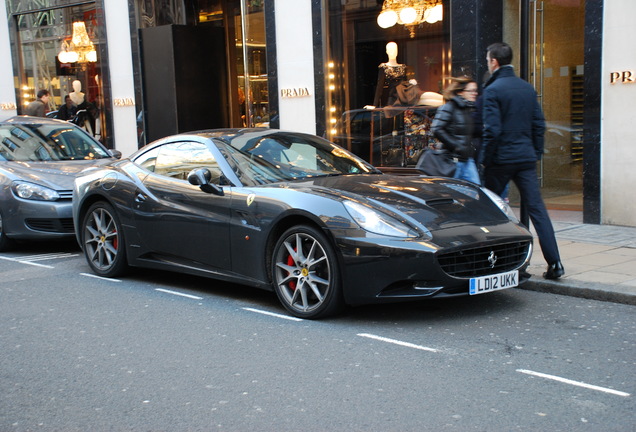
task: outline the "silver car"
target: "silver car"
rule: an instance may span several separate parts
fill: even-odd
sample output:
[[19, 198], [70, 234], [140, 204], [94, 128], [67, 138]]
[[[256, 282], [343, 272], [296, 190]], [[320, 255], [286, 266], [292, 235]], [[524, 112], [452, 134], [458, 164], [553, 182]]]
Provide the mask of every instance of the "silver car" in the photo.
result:
[[0, 122], [0, 251], [10, 250], [14, 245], [16, 240], [72, 239], [74, 237], [71, 200], [74, 180], [80, 172], [88, 168], [102, 165], [121, 157], [121, 152], [109, 150], [80, 128], [68, 122], [37, 117], [19, 116]]

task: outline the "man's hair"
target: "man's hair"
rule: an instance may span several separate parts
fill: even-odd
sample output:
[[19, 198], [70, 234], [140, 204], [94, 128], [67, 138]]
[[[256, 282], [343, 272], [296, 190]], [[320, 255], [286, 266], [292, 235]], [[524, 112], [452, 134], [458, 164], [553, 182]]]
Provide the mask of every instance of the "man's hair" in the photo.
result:
[[513, 56], [512, 48], [506, 43], [495, 43], [488, 46], [487, 51], [490, 55], [490, 59], [497, 59], [499, 66], [509, 65], [511, 63]]
[[51, 95], [50, 94], [50, 92], [48, 90], [44, 89], [37, 91], [37, 98], [40, 99], [45, 96]]

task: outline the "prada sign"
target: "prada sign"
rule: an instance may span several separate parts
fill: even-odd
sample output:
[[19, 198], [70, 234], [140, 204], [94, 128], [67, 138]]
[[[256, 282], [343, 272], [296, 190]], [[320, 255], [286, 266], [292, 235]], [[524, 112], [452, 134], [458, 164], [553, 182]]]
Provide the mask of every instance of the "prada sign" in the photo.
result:
[[17, 108], [16, 104], [14, 103], [0, 103], [0, 109], [3, 110], [16, 110]]
[[135, 104], [134, 99], [132, 98], [115, 98], [113, 101], [113, 105], [117, 107], [130, 106], [134, 106]]
[[618, 71], [610, 73], [610, 84], [614, 84], [618, 83], [627, 84], [636, 83], [636, 70], [627, 70], [625, 71]]
[[289, 98], [306, 97], [310, 96], [309, 90], [306, 88], [289, 88], [287, 89], [281, 89], [281, 97], [284, 98]]

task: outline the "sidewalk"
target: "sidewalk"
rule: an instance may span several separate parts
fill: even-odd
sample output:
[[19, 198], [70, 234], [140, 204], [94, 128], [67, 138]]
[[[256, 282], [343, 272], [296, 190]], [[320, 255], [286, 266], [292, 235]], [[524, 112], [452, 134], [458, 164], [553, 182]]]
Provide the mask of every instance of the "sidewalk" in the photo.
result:
[[563, 211], [549, 211], [556, 234], [562, 260], [565, 270], [565, 276], [556, 281], [546, 280], [542, 276], [547, 266], [542, 254], [535, 231], [534, 253], [528, 271], [533, 277], [520, 288], [598, 300], [636, 305], [636, 228], [605, 225], [582, 224], [581, 212]]

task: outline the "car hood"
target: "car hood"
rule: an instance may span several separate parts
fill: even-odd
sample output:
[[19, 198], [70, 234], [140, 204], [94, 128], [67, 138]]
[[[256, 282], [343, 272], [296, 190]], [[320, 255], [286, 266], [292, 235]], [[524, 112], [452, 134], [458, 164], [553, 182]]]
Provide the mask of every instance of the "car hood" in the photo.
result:
[[338, 200], [353, 199], [396, 214], [405, 219], [418, 222], [430, 229], [440, 229], [469, 224], [490, 225], [510, 222], [508, 218], [480, 188], [468, 182], [445, 178], [418, 176], [396, 176], [384, 175], [356, 175], [318, 178], [309, 182], [305, 181], [287, 185], [292, 188], [304, 188], [306, 192], [321, 194], [335, 195]]
[[71, 190], [75, 179], [80, 173], [88, 168], [97, 167], [113, 162], [115, 158], [103, 158], [105, 159], [87, 160], [59, 161], [35, 162], [7, 162], [2, 164], [2, 168], [9, 173], [13, 180], [22, 180], [31, 182], [51, 188], [55, 190]]

